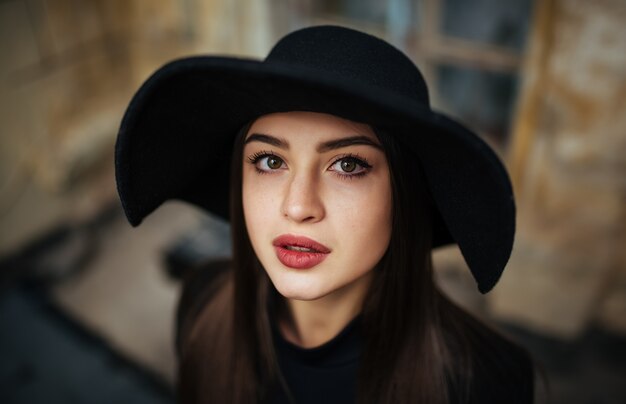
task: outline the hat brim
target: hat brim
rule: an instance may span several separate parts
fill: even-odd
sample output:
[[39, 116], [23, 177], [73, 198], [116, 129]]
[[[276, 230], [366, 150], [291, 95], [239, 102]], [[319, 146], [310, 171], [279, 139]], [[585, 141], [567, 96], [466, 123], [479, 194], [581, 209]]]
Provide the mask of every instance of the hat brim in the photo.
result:
[[246, 123], [263, 114], [296, 110], [324, 112], [381, 127], [392, 128], [402, 143], [411, 148], [420, 159], [438, 212], [435, 219], [434, 247], [457, 242], [481, 292], [489, 291], [497, 281], [510, 255], [515, 227], [515, 204], [509, 178], [497, 155], [480, 137], [459, 123], [414, 101], [378, 87], [350, 81], [338, 76], [324, 75], [299, 67], [277, 63], [268, 64], [257, 60], [209, 56], [185, 58], [168, 63], [150, 77], [134, 96], [123, 118], [116, 146], [116, 180], [124, 211], [130, 223], [135, 227], [166, 200], [181, 198], [228, 220], [228, 172], [235, 133]]

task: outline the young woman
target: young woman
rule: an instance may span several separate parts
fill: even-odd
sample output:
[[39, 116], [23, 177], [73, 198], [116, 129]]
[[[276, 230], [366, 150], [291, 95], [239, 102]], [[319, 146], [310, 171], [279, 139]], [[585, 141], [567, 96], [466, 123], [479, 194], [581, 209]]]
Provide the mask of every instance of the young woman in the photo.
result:
[[128, 220], [135, 225], [167, 199], [183, 199], [231, 220], [233, 260], [209, 263], [187, 277], [179, 309], [177, 346], [180, 357], [179, 392], [182, 403], [528, 403], [533, 401], [533, 365], [526, 352], [446, 299], [433, 282], [431, 248], [457, 242], [481, 292], [486, 293], [495, 285], [510, 255], [514, 232], [515, 209], [508, 175], [491, 149], [467, 128], [429, 109], [427, 89], [419, 71], [405, 55], [380, 39], [347, 28], [324, 26], [301, 29], [283, 38], [263, 61], [216, 57], [186, 58], [164, 66], [143, 85], [129, 106], [119, 133], [116, 155], [118, 189]]

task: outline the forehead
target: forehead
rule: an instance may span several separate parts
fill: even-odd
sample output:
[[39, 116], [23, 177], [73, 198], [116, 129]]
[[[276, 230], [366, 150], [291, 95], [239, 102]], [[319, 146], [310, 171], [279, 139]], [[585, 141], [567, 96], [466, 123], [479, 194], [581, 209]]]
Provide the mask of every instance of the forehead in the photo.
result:
[[309, 138], [314, 137], [321, 139], [333, 139], [339, 137], [351, 135], [360, 135], [368, 137], [377, 142], [377, 138], [372, 128], [368, 124], [356, 122], [333, 115], [329, 114], [305, 111], [292, 111], [286, 112], [274, 113], [262, 116], [256, 119], [248, 130], [246, 137], [254, 133], [264, 133], [287, 138], [299, 135], [305, 135]]

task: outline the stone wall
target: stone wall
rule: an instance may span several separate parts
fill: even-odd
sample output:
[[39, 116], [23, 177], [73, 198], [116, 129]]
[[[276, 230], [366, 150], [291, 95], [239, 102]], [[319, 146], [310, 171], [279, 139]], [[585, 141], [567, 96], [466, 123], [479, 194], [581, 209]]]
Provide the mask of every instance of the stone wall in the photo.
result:
[[525, 81], [519, 105], [509, 162], [519, 209], [518, 225], [519, 229], [513, 256], [504, 277], [489, 299], [491, 311], [499, 317], [519, 322], [541, 332], [563, 337], [575, 337], [594, 321], [626, 335], [626, 24], [626, 3], [618, 0], [606, 0], [595, 2], [576, 0], [537, 1], [535, 21], [524, 73]]
[[0, 257], [62, 223], [80, 221], [91, 216], [108, 204], [117, 203], [113, 171], [113, 146], [123, 112], [133, 93], [154, 70], [171, 59], [194, 53], [210, 52], [251, 56], [266, 53], [274, 37], [268, 14], [268, 1], [112, 0], [9, 0], [0, 2], [0, 115]]

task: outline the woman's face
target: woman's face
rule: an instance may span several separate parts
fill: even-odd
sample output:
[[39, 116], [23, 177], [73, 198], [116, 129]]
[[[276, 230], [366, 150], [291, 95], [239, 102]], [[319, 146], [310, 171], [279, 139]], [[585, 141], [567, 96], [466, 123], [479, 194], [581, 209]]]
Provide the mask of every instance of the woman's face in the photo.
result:
[[254, 251], [277, 290], [287, 299], [313, 300], [365, 282], [387, 249], [391, 234], [392, 194], [388, 164], [380, 143], [369, 125], [354, 122], [331, 115], [311, 112], [288, 112], [265, 115], [259, 118], [252, 124], [246, 136], [243, 160], [243, 206], [246, 226]]

